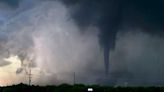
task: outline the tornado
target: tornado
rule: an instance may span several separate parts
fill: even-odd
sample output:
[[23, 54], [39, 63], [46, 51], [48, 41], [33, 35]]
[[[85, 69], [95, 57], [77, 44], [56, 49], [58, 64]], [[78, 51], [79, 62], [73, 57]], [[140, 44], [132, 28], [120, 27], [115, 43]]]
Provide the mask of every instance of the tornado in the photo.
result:
[[110, 58], [110, 53], [113, 49], [114, 51], [115, 46], [115, 42], [117, 33], [116, 29], [111, 29], [116, 31], [107, 31], [102, 33], [100, 39], [100, 43], [102, 44], [103, 52], [104, 62], [105, 70], [105, 74], [108, 75], [109, 71], [109, 67], [110, 61], [108, 60], [110, 60], [109, 56]]
[[[95, 0], [94, 2], [86, 0], [81, 0], [74, 2], [76, 1], [68, 2], [67, 0], [63, 0], [64, 3], [69, 6], [70, 5], [76, 7], [75, 9], [73, 8], [71, 8], [73, 12], [71, 12], [71, 16], [75, 21], [78, 26], [82, 29], [84, 29], [91, 25], [96, 26], [98, 29], [99, 27], [99, 44], [102, 50], [103, 50], [103, 54], [104, 60], [103, 59], [105, 70], [105, 74], [108, 75], [109, 66], [110, 62], [109, 61], [110, 51], [113, 50], [114, 50], [116, 40], [116, 36], [118, 31], [120, 28], [121, 22], [122, 22], [124, 6], [125, 6], [123, 1], [121, 0]], [[77, 7], [73, 5], [78, 5], [78, 7]], [[83, 17], [78, 17], [81, 16]]]
[[108, 45], [104, 46], [104, 60], [105, 70], [105, 74], [108, 75], [109, 65], [109, 54], [110, 50], [109, 52], [110, 49]]
[[[121, 2], [117, 4], [118, 5], [114, 7], [115, 11], [110, 11], [114, 13], [113, 14], [109, 13], [107, 15], [104, 11], [104, 14], [101, 15], [106, 15], [106, 17], [102, 17], [101, 21], [99, 21], [99, 24], [98, 24], [101, 30], [100, 33], [100, 38], [99, 36], [100, 42], [100, 44], [103, 49], [104, 58], [105, 74], [108, 75], [109, 71], [109, 66], [110, 62], [109, 64], [110, 51], [113, 50], [114, 50], [116, 41], [116, 37], [118, 32], [119, 31], [122, 20], [122, 14], [123, 6]], [[113, 2], [116, 3], [118, 2]]]

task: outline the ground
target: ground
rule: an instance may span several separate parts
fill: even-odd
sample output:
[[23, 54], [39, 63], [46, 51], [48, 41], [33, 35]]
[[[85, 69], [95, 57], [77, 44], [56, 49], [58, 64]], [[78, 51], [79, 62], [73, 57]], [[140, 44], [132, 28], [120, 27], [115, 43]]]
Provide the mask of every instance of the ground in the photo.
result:
[[3, 87], [0, 88], [0, 92], [88, 92], [88, 88], [93, 88], [93, 91], [91, 92], [164, 92], [164, 87], [117, 87], [107, 86], [91, 85], [86, 85], [80, 84], [72, 85], [64, 84], [56, 86], [35, 86], [33, 85], [29, 86], [25, 84], [20, 84], [16, 85]]

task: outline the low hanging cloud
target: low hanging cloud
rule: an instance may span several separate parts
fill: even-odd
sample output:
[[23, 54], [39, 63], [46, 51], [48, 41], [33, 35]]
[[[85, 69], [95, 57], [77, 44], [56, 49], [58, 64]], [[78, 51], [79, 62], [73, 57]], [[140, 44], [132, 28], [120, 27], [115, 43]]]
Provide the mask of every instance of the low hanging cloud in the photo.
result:
[[[68, 83], [72, 83], [72, 77], [74, 72], [76, 72], [76, 76], [81, 76], [77, 79], [81, 82], [85, 83], [89, 83], [89, 81], [94, 82], [91, 77], [92, 73], [89, 67], [96, 63], [99, 57], [101, 51], [98, 44], [98, 31], [99, 29], [93, 26], [88, 27], [87, 31], [82, 34], [80, 30], [71, 18], [70, 19], [69, 13], [65, 6], [61, 3], [56, 1], [48, 1], [40, 3], [33, 8], [19, 14], [19, 16], [14, 17], [12, 21], [9, 20], [6, 28], [4, 31], [7, 35], [8, 39], [5, 43], [5, 48], [7, 48], [12, 55], [17, 55], [21, 61], [23, 66], [25, 63], [30, 61], [35, 62], [36, 66], [32, 67], [40, 70], [40, 76], [36, 74], [35, 76], [39, 77], [33, 80], [34, 83], [47, 84], [56, 84], [65, 82]], [[16, 72], [18, 75], [23, 71], [22, 68], [26, 69], [26, 68], [30, 66], [26, 65], [18, 68]], [[90, 66], [86, 65], [90, 64]]]

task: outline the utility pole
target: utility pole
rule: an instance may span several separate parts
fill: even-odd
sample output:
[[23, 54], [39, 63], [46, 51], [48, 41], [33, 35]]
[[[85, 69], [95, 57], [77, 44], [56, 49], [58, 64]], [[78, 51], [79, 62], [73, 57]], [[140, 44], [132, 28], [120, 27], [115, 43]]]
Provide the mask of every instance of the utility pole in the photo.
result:
[[29, 74], [28, 72], [29, 78], [29, 87], [31, 84], [31, 79], [32, 78], [31, 74], [32, 76], [31, 72], [31, 68], [29, 68]]
[[28, 64], [28, 72], [27, 72], [29, 79], [29, 87], [31, 84], [32, 75], [31, 72], [31, 66], [30, 66], [32, 62], [31, 60]]

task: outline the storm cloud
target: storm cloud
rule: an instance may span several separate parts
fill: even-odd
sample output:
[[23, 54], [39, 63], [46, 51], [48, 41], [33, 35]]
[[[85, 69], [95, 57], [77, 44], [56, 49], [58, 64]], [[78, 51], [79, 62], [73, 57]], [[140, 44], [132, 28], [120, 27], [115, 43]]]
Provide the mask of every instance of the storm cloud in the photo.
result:
[[[120, 85], [126, 82], [132, 85], [155, 84], [163, 84], [163, 75], [162, 71], [163, 60], [162, 56], [163, 52], [163, 26], [164, 22], [163, 13], [164, 5], [162, 0], [143, 0], [141, 1], [135, 0], [85, 0], [23, 0], [11, 1], [1, 0], [1, 3], [4, 4], [6, 11], [9, 10], [8, 12], [4, 12], [0, 17], [1, 23], [1, 32], [4, 37], [2, 35], [1, 48], [1, 54], [4, 58], [7, 49], [11, 55], [17, 55], [25, 67], [29, 66], [25, 62], [31, 61], [34, 63], [33, 68], [39, 68], [42, 77], [37, 78], [33, 81], [38, 84], [57, 84], [63, 82], [72, 83], [72, 76], [75, 71], [79, 83], [85, 83], [116, 84]], [[20, 73], [20, 68], [18, 67], [17, 73]], [[106, 76], [103, 74], [105, 70]], [[5, 15], [9, 15], [6, 18]], [[94, 67], [90, 67], [94, 65]]]

